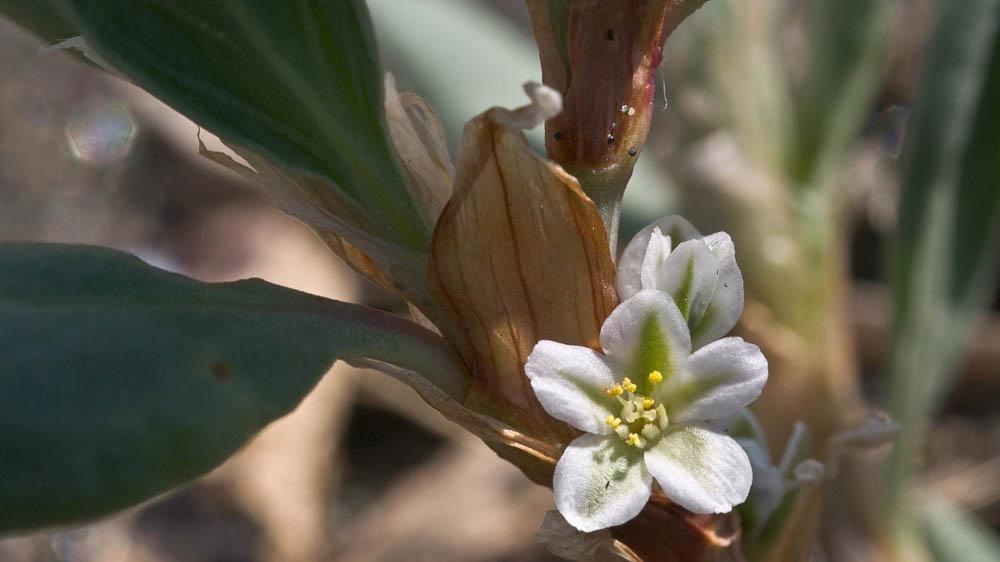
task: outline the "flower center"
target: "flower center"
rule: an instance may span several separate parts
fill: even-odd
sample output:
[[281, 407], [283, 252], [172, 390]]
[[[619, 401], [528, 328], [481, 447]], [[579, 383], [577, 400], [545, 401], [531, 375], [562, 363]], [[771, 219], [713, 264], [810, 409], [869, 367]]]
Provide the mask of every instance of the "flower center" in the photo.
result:
[[[622, 406], [619, 416], [610, 415], [604, 420], [628, 445], [643, 449], [651, 442], [659, 437], [668, 425], [668, 416], [662, 403], [658, 404], [654, 398], [637, 394], [638, 386], [627, 377], [621, 382], [602, 390], [606, 395], [615, 397]], [[658, 371], [651, 371], [647, 377], [650, 390], [663, 381], [663, 375]]]

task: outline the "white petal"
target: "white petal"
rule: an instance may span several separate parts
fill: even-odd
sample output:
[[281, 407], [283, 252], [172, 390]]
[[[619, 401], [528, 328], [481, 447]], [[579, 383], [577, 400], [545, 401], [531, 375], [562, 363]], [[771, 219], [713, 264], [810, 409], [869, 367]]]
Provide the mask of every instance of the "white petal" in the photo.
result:
[[558, 462], [555, 469], [553, 485], [557, 509], [571, 525], [585, 533], [625, 523], [637, 515], [645, 505], [651, 493], [651, 475], [644, 469], [642, 450], [627, 445], [616, 436], [602, 436], [585, 434], [571, 442]]
[[620, 412], [620, 406], [616, 400], [603, 394], [602, 389], [616, 383], [614, 372], [603, 355], [588, 348], [563, 344], [543, 339], [536, 344], [525, 365], [525, 372], [540, 403], [551, 416], [566, 422], [585, 432], [603, 434], [613, 432], [604, 420], [607, 416]]
[[677, 245], [657, 273], [653, 288], [669, 292], [673, 297], [689, 326], [697, 325], [702, 319], [715, 292], [720, 272], [718, 260], [703, 240], [690, 240]]
[[703, 240], [716, 258], [719, 272], [717, 283], [710, 302], [701, 316], [688, 324], [691, 328], [693, 347], [697, 349], [727, 334], [734, 326], [742, 313], [744, 302], [744, 284], [741, 272], [736, 261], [734, 245], [729, 235], [723, 231], [705, 237]]
[[664, 265], [672, 250], [672, 240], [670, 236], [663, 235], [657, 227], [649, 238], [649, 241], [646, 251], [643, 258], [640, 275], [641, 288], [648, 289], [656, 289], [656, 280], [661, 267]]
[[676, 375], [667, 380], [661, 390], [663, 399], [671, 422], [686, 422], [719, 419], [732, 415], [755, 400], [760, 394], [768, 378], [768, 366], [765, 358], [758, 347], [737, 337], [727, 337], [709, 344], [689, 356]]
[[[629, 298], [643, 288], [653, 288], [642, 286], [641, 273], [654, 232], [658, 231], [661, 238], [665, 238], [677, 244], [689, 239], [699, 238], [700, 234], [693, 226], [680, 216], [673, 215], [662, 218], [642, 229], [629, 243], [619, 258], [616, 285], [619, 297], [623, 301]], [[664, 253], [661, 258], [666, 257], [672, 246], [671, 244], [658, 244], [657, 248]]]
[[669, 499], [695, 513], [724, 513], [746, 500], [752, 481], [752, 470], [748, 456], [735, 440], [727, 436], [697, 426], [685, 426], [668, 432], [657, 445], [645, 452], [645, 461], [647, 469], [655, 478]]
[[690, 353], [691, 344], [687, 326], [676, 305], [668, 293], [651, 290], [642, 290], [615, 308], [603, 324], [600, 335], [600, 342], [606, 353], [624, 370], [624, 374], [635, 379], [636, 384], [644, 385], [649, 371], [658, 370], [667, 378], [679, 368]]

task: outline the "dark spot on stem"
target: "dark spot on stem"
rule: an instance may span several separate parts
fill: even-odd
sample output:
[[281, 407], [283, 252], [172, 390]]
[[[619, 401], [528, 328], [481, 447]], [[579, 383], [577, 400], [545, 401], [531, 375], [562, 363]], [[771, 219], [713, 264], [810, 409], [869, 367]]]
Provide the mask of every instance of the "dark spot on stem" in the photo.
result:
[[220, 362], [214, 363], [211, 367], [211, 372], [214, 378], [220, 381], [224, 381], [228, 379], [231, 371], [230, 367], [227, 363]]
[[615, 34], [613, 29], [609, 28], [606, 32], [606, 39], [609, 41], [614, 41], [615, 37]]
[[630, 147], [627, 152], [628, 152], [629, 155], [633, 157], [637, 155], [637, 149], [634, 147]]
[[553, 136], [556, 141], [558, 141], [562, 140], [563, 136], [564, 136], [562, 132], [555, 132]]

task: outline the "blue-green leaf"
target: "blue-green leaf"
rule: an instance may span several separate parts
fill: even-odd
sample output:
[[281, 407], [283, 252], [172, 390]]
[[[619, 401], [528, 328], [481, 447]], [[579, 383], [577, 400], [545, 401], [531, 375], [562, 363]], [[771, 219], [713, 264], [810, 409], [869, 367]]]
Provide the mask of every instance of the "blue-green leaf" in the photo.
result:
[[79, 31], [67, 15], [66, 11], [60, 0], [33, 0], [29, 2], [22, 0], [0, 0], [0, 14], [49, 43], [57, 43], [66, 39], [79, 35]]
[[934, 36], [922, 76], [906, 156], [899, 226], [892, 257], [895, 337], [892, 358], [891, 414], [905, 427], [894, 453], [888, 476], [890, 493], [886, 506], [890, 514], [904, 519], [908, 514], [902, 494], [923, 437], [923, 426], [944, 390], [948, 387], [973, 321], [995, 286], [1000, 262], [1000, 113], [1000, 0], [973, 0], [940, 3]]
[[256, 279], [209, 285], [151, 267], [125, 253], [93, 247], [40, 244], [4, 244], [0, 246], [0, 436], [0, 532], [70, 522], [100, 516], [145, 500], [201, 475], [224, 461], [265, 425], [291, 411], [337, 359], [382, 361], [423, 374], [436, 386], [455, 397], [463, 394], [463, 367], [439, 337], [411, 323], [388, 314], [287, 289]]
[[928, 549], [937, 562], [982, 562], [992, 560], [1000, 560], [1000, 543], [993, 530], [973, 516], [965, 514], [954, 507], [940, 500], [932, 500], [922, 507], [923, 528], [920, 536], [926, 538]]
[[336, 210], [383, 239], [409, 249], [426, 249], [431, 225], [424, 224], [410, 195], [389, 140], [384, 115], [383, 76], [365, 2], [361, 0], [320, 1], [316, 0], [222, 0], [207, 2], [195, 0], [64, 0], [76, 27], [101, 58], [145, 89], [233, 145], [250, 148], [285, 166], [328, 180], [328, 198], [335, 201]]
[[825, 179], [837, 173], [868, 115], [887, 65], [893, 17], [899, 10], [893, 2], [862, 0], [825, 0], [806, 4], [806, 33], [810, 46], [809, 60], [804, 69], [805, 75], [796, 87], [795, 104], [795, 142], [791, 143], [789, 169], [797, 185], [813, 187], [830, 187], [831, 183]]

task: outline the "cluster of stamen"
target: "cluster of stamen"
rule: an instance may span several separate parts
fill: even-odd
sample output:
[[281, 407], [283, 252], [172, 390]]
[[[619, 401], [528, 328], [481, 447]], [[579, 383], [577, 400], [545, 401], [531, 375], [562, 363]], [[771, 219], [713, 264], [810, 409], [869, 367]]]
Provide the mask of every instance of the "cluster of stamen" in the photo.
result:
[[[623, 381], [603, 389], [604, 394], [614, 397], [623, 405], [619, 416], [609, 415], [604, 422], [631, 447], [643, 448], [651, 441], [659, 437], [668, 425], [668, 418], [663, 404], [657, 404], [653, 398], [637, 394], [638, 386], [627, 377]], [[651, 371], [647, 377], [650, 390], [663, 381], [663, 375], [658, 371]]]

